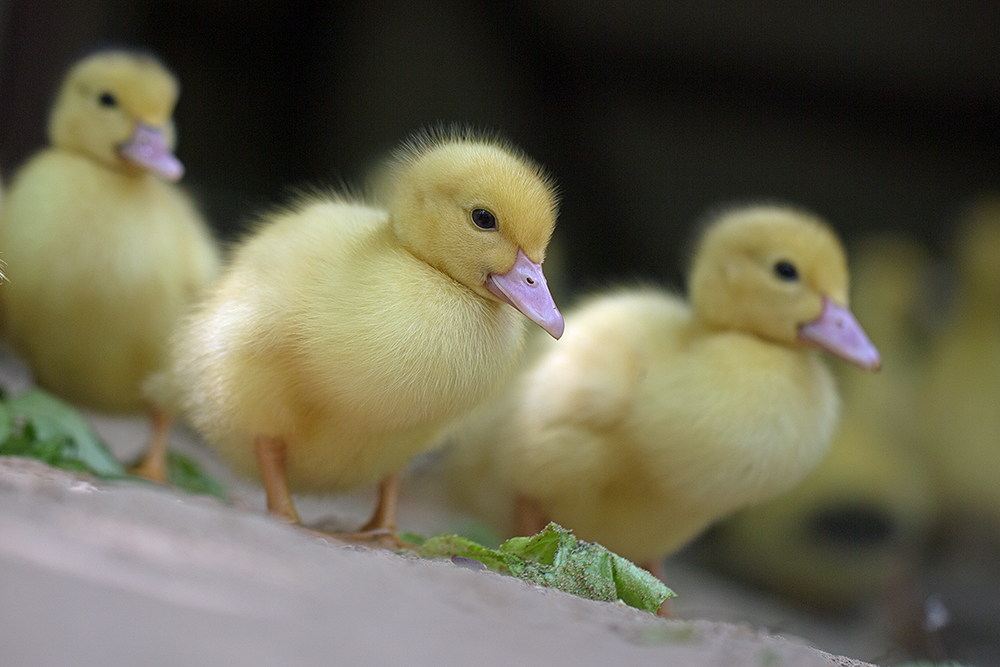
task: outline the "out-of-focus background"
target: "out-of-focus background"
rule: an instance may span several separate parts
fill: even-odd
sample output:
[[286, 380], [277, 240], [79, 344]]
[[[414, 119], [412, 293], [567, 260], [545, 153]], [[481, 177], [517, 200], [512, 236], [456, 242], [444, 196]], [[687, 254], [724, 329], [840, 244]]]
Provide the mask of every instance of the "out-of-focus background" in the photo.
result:
[[253, 210], [280, 197], [290, 184], [360, 178], [368, 162], [423, 123], [461, 121], [499, 129], [555, 172], [565, 199], [561, 221], [573, 285], [632, 275], [678, 280], [677, 267], [689, 226], [715, 203], [764, 197], [800, 203], [828, 217], [846, 235], [888, 229], [912, 232], [938, 246], [948, 238], [957, 205], [1000, 178], [1000, 64], [996, 37], [1000, 10], [991, 2], [774, 3], [549, 0], [507, 3], [432, 1], [395, 2], [135, 1], [6, 0], [0, 6], [0, 167], [5, 176], [43, 142], [48, 105], [62, 73], [78, 56], [100, 45], [138, 45], [159, 54], [183, 82], [177, 118], [187, 186], [197, 192], [217, 228], [230, 233]]
[[5, 182], [25, 158], [44, 144], [49, 102], [64, 71], [78, 57], [101, 46], [139, 46], [158, 54], [181, 80], [178, 155], [188, 168], [185, 181], [222, 237], [234, 237], [256, 211], [282, 200], [295, 185], [359, 183], [372, 162], [418, 126], [457, 121], [498, 130], [551, 169], [563, 197], [558, 238], [562, 298], [611, 282], [643, 278], [681, 288], [687, 243], [699, 219], [719, 204], [765, 199], [795, 203], [827, 217], [844, 236], [855, 268], [855, 310], [886, 358], [884, 374], [871, 379], [839, 366], [845, 398], [844, 424], [829, 461], [795, 495], [725, 523], [687, 554], [688, 561], [718, 569], [836, 619], [877, 611], [901, 648], [892, 655], [863, 657], [889, 662], [911, 656], [960, 658], [979, 665], [1000, 664], [1000, 248], [1000, 206], [990, 193], [1000, 190], [1000, 6], [990, 2], [772, 2], [762, 3], [553, 0], [505, 3], [410, 0], [406, 2], [129, 1], [0, 0], [0, 173]]

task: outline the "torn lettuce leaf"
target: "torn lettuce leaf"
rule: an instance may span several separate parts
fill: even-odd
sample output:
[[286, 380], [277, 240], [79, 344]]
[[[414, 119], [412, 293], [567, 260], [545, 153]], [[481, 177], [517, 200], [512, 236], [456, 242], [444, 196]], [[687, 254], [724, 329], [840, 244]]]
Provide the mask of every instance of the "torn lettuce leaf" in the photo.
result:
[[516, 577], [537, 585], [555, 588], [589, 599], [613, 602], [619, 600], [635, 608], [655, 614], [663, 602], [675, 594], [650, 573], [598, 544], [580, 541], [569, 531], [555, 523], [551, 523], [535, 536], [510, 538], [497, 549], [487, 548], [471, 540], [455, 535], [445, 535], [427, 538], [416, 551], [424, 558], [450, 558], [456, 556], [479, 561], [492, 571]]
[[[28, 457], [40, 460], [52, 466], [76, 472], [86, 472], [105, 479], [140, 479], [130, 475], [92, 428], [86, 418], [70, 405], [42, 389], [32, 388], [12, 398], [0, 394], [0, 455]], [[205, 474], [193, 459], [174, 452], [168, 452], [168, 470], [171, 484], [191, 493], [211, 495], [226, 500], [226, 491], [222, 484]]]
[[53, 466], [80, 472], [90, 472], [101, 477], [118, 478], [127, 476], [125, 470], [90, 426], [86, 419], [70, 406], [52, 395], [34, 387], [3, 403], [2, 425], [0, 425], [0, 454], [26, 456], [39, 459]]

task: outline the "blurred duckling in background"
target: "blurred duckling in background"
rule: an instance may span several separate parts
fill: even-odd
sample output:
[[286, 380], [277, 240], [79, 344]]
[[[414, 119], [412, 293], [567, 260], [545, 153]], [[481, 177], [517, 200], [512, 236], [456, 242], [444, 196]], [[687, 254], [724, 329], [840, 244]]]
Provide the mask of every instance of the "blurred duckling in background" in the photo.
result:
[[399, 150], [389, 172], [392, 183], [384, 208], [338, 195], [305, 197], [288, 210], [269, 216], [235, 252], [230, 266], [197, 311], [174, 336], [170, 369], [150, 382], [150, 392], [179, 413], [237, 470], [263, 478], [269, 511], [294, 524], [300, 521], [289, 491], [338, 492], [381, 481], [376, 511], [357, 537], [394, 534], [398, 471], [410, 457], [432, 445], [435, 430], [474, 406], [503, 381], [516, 362], [525, 336], [524, 314], [557, 339], [563, 333], [563, 320], [547, 288], [541, 265], [555, 222], [557, 205], [552, 183], [537, 164], [505, 143], [467, 131], [441, 130], [418, 134]]
[[[11, 280], [0, 292], [7, 335], [14, 349], [28, 361], [38, 384], [73, 402], [102, 411], [138, 411], [148, 407], [141, 388], [146, 377], [164, 363], [169, 330], [218, 271], [218, 252], [204, 221], [188, 197], [173, 183], [183, 175], [183, 166], [172, 153], [175, 137], [172, 115], [179, 92], [177, 79], [152, 55], [123, 51], [106, 51], [93, 54], [71, 67], [62, 84], [49, 119], [50, 147], [33, 156], [14, 176], [0, 215], [0, 244]], [[165, 479], [165, 461], [149, 461], [143, 471], [154, 478]], [[154, 433], [162, 433], [168, 417], [153, 409]]]
[[879, 368], [879, 355], [847, 308], [848, 272], [844, 251], [831, 229], [811, 214], [785, 207], [753, 206], [722, 213], [703, 233], [689, 275], [689, 302], [658, 289], [625, 289], [598, 295], [568, 315], [569, 330], [564, 340], [543, 350], [510, 389], [453, 430], [450, 456], [444, 462], [453, 494], [471, 510], [508, 533], [534, 531], [547, 520], [555, 521], [657, 572], [661, 558], [679, 549], [714, 521], [738, 508], [775, 496], [793, 487], [824, 456], [838, 418], [838, 398], [832, 375], [814, 348], [822, 349], [871, 371]]
[[852, 308], [878, 343], [886, 367], [878, 375], [840, 372], [843, 401], [842, 419], [826, 459], [797, 487], [776, 499], [741, 511], [712, 529], [693, 554], [706, 559], [727, 572], [813, 607], [831, 610], [850, 610], [888, 593], [920, 560], [935, 520], [935, 507], [926, 469], [913, 445], [914, 386], [919, 375], [918, 358], [922, 351], [921, 327], [916, 323], [927, 299], [926, 280], [931, 265], [928, 251], [906, 238], [884, 237], [863, 242], [854, 254]]
[[989, 535], [994, 543], [1000, 542], [1000, 194], [993, 193], [973, 203], [959, 229], [954, 250], [956, 289], [951, 317], [930, 347], [918, 416], [924, 437], [922, 441], [946, 521], [943, 525], [968, 528], [981, 539]]

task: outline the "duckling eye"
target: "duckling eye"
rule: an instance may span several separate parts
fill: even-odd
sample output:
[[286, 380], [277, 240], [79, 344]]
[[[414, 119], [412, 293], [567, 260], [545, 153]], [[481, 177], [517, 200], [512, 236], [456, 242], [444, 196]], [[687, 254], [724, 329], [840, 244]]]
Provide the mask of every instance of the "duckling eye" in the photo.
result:
[[479, 228], [485, 230], [492, 230], [497, 228], [497, 222], [495, 216], [489, 211], [485, 209], [476, 209], [471, 212], [471, 218], [474, 224]]
[[774, 270], [777, 276], [783, 280], [788, 281], [793, 281], [798, 279], [798, 272], [795, 266], [791, 262], [785, 261], [778, 261], [774, 266]]
[[100, 105], [106, 107], [112, 107], [117, 106], [117, 100], [111, 93], [107, 92], [103, 92], [98, 99]]

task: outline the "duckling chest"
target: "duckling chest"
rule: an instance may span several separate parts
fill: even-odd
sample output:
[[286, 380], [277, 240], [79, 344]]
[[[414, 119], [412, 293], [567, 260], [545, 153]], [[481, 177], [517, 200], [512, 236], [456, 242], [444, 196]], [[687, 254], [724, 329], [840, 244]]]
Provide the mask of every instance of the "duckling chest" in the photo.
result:
[[[649, 424], [638, 437], [643, 440], [662, 443], [654, 456], [655, 466], [675, 488], [691, 486], [688, 493], [706, 503], [737, 504], [764, 499], [792, 487], [824, 456], [837, 422], [839, 400], [832, 374], [815, 353], [779, 348], [748, 337], [728, 336], [702, 343], [696, 352], [669, 360], [669, 370], [651, 368], [642, 390], [648, 400], [637, 401], [637, 424]], [[714, 484], [703, 484], [703, 480], [714, 480]]]
[[61, 255], [71, 257], [85, 257], [87, 266], [101, 267], [101, 274], [117, 281], [132, 279], [142, 281], [156, 275], [163, 265], [171, 267], [178, 263], [178, 254], [193, 242], [200, 242], [204, 235], [199, 216], [182, 191], [151, 176], [131, 176], [98, 166], [81, 157], [52, 152], [41, 155], [37, 170], [46, 177], [30, 179], [39, 182], [38, 189], [55, 181], [63, 186], [36, 192], [36, 234], [62, 250]]
[[453, 417], [478, 403], [509, 374], [522, 347], [525, 327], [519, 314], [506, 306], [487, 303], [472, 295], [452, 294], [450, 299], [411, 295], [401, 299], [384, 299], [366, 303], [364, 307], [349, 303], [327, 311], [327, 317], [311, 323], [316, 335], [307, 335], [302, 359], [312, 370], [308, 382], [332, 412], [342, 417], [381, 415], [381, 426], [390, 431]]

